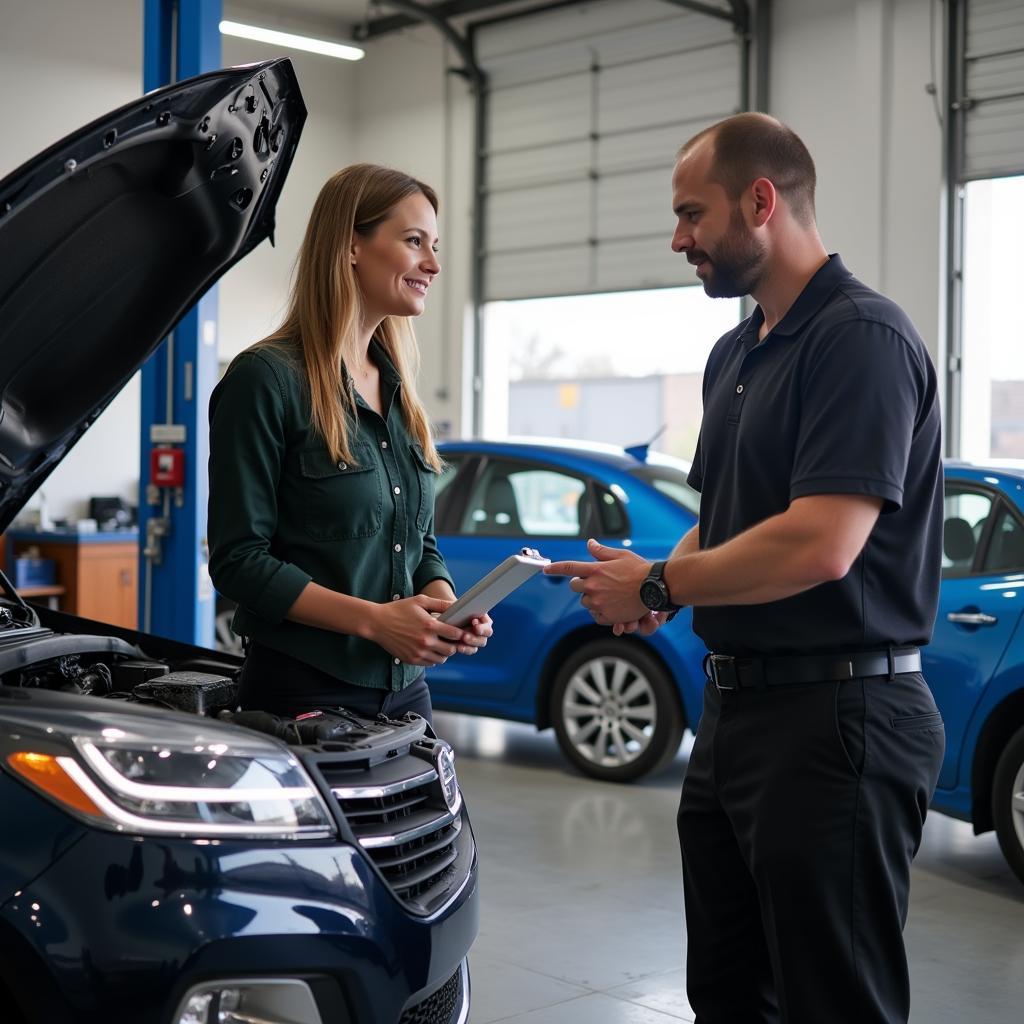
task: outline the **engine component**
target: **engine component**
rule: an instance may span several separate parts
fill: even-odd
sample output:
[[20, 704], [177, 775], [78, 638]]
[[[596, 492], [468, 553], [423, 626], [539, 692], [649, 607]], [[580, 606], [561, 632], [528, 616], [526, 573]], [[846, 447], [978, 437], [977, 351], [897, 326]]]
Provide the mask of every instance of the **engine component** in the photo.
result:
[[131, 692], [137, 698], [158, 701], [178, 710], [199, 714], [233, 706], [236, 702], [238, 686], [236, 682], [228, 677], [189, 671], [179, 671], [165, 674], [136, 685]]
[[114, 686], [119, 691], [132, 691], [134, 687], [153, 678], [165, 675], [170, 671], [170, 665], [161, 662], [131, 659], [114, 662], [112, 667]]

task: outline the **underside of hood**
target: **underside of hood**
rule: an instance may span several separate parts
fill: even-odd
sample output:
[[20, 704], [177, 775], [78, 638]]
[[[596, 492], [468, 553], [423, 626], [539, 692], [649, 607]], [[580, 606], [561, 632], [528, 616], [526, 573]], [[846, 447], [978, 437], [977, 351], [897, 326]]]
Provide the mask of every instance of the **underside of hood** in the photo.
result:
[[0, 181], [0, 530], [6, 528], [30, 496], [187, 311], [222, 274], [273, 231], [275, 208], [307, 114], [290, 61], [282, 59], [205, 74], [155, 91], [75, 132]]

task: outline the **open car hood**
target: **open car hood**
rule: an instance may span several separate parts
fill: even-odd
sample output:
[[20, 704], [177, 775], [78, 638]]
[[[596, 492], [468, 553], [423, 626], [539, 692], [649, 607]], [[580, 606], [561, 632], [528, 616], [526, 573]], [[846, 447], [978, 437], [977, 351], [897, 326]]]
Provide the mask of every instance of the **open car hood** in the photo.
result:
[[156, 90], [71, 134], [0, 181], [0, 531], [6, 528], [27, 500], [197, 299], [229, 268], [273, 232], [276, 205], [307, 114], [290, 60], [281, 59], [209, 73]]

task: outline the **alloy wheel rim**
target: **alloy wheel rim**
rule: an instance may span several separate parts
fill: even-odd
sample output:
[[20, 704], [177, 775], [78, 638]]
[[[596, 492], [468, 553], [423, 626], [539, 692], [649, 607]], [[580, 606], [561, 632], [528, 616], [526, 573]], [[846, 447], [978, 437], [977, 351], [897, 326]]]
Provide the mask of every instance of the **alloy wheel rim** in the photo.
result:
[[1018, 769], [1011, 788], [1011, 814], [1015, 832], [1020, 846], [1024, 849], [1024, 761]]
[[657, 722], [656, 698], [650, 680], [636, 664], [622, 657], [602, 656], [583, 663], [571, 676], [562, 699], [562, 716], [568, 738], [574, 749], [591, 764], [607, 768], [618, 768], [632, 763], [645, 752], [652, 742]]

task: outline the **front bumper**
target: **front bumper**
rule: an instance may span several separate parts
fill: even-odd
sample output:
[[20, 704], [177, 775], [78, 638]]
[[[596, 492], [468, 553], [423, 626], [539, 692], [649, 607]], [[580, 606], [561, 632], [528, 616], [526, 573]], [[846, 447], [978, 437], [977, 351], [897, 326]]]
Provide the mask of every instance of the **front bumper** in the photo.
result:
[[[186, 994], [198, 984], [227, 978], [298, 978], [308, 981], [325, 1024], [393, 1024], [459, 976], [478, 927], [477, 865], [475, 855], [469, 877], [456, 898], [434, 919], [410, 915], [358, 849], [341, 843], [279, 844], [140, 838], [89, 831], [42, 874], [0, 907], [3, 946], [18, 942], [22, 955], [9, 961], [28, 965], [3, 979], [28, 1018], [52, 1024], [131, 1021], [135, 1024], [168, 1024]], [[468, 987], [461, 984], [453, 1024], [468, 1016]]]

